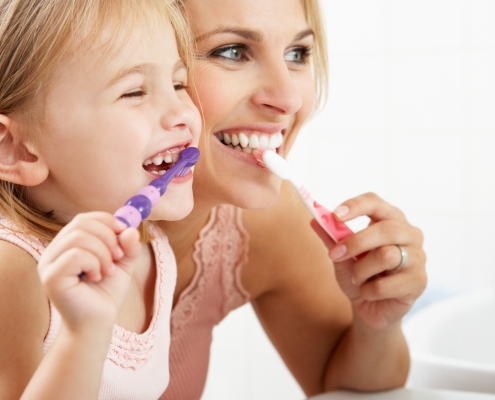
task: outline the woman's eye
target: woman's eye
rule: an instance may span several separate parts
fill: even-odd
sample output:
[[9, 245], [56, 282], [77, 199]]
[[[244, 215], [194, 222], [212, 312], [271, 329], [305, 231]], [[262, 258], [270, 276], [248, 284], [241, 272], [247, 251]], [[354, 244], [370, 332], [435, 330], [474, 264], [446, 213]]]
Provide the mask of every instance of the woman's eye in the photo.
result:
[[227, 59], [232, 61], [239, 62], [243, 61], [244, 55], [244, 51], [246, 50], [246, 46], [240, 45], [224, 47], [215, 50], [210, 53], [211, 56], [216, 57]]
[[121, 97], [122, 98], [137, 98], [145, 96], [147, 94], [145, 91], [141, 90], [135, 90], [123, 94]]
[[305, 63], [307, 58], [308, 58], [310, 51], [308, 48], [303, 47], [299, 47], [297, 48], [293, 48], [291, 49], [285, 54], [284, 59], [289, 62], [297, 63], [301, 64]]

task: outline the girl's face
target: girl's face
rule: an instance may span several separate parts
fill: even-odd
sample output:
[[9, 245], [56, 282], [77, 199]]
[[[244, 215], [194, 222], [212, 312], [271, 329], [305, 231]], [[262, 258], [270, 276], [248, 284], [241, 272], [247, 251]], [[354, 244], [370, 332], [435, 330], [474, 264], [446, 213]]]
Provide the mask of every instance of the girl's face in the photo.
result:
[[291, 147], [301, 126], [313, 109], [315, 98], [314, 85], [309, 60], [309, 55], [314, 40], [312, 32], [306, 21], [303, 0], [187, 0], [186, 5], [198, 47], [197, 60], [194, 73], [198, 99], [197, 103], [204, 113], [205, 127], [200, 143], [202, 156], [195, 172], [195, 196], [219, 202], [228, 202], [244, 208], [264, 208], [273, 202], [279, 192], [280, 180], [258, 166], [251, 150], [258, 145], [274, 149], [281, 155], [286, 155]]
[[[39, 156], [49, 169], [48, 177], [42, 184], [28, 189], [30, 194], [42, 210], [54, 210], [61, 221], [67, 221], [77, 213], [98, 210], [114, 212], [143, 187], [147, 185], [174, 162], [185, 147], [197, 146], [201, 127], [200, 115], [186, 91], [187, 71], [179, 56], [172, 27], [168, 23], [157, 33], [138, 25], [124, 42], [116, 40], [116, 45], [100, 46], [84, 46], [65, 58], [56, 72], [46, 105], [46, 120], [39, 145]], [[185, 217], [193, 207], [192, 186], [192, 172], [181, 178], [175, 178], [150, 215], [150, 219], [176, 220]]]

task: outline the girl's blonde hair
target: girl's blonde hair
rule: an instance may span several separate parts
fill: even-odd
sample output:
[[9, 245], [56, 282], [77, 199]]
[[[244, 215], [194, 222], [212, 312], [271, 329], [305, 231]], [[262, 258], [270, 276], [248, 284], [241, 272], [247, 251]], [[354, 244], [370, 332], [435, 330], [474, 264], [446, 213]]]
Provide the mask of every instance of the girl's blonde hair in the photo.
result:
[[[81, 45], [91, 44], [101, 36], [108, 37], [108, 43], [112, 42], [123, 34], [130, 34], [137, 24], [153, 29], [167, 21], [171, 23], [175, 31], [179, 53], [188, 67], [193, 59], [191, 34], [182, 14], [182, 1], [160, 0], [0, 0], [0, 114], [20, 117], [21, 121], [26, 121], [27, 126], [31, 126], [30, 135], [36, 131], [35, 123], [42, 123], [45, 97], [50, 87], [50, 82], [58, 65], [63, 57]], [[0, 180], [0, 214], [14, 222], [21, 232], [33, 235], [42, 240], [50, 241], [62, 227], [49, 213], [40, 212], [28, 199], [22, 186]], [[125, 41], [119, 40], [120, 45], [125, 45]]]

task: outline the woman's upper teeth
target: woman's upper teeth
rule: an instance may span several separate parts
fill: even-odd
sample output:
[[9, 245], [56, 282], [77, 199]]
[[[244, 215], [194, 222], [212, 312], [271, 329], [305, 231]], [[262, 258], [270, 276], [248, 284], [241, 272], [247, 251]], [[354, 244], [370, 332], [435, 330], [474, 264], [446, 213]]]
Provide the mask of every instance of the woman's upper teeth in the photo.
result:
[[233, 133], [219, 132], [218, 135], [219, 139], [225, 144], [237, 150], [251, 153], [253, 149], [259, 148], [259, 147], [270, 150], [274, 150], [281, 146], [283, 142], [283, 136], [281, 132], [276, 133], [271, 135], [258, 133], [246, 133], [242, 132], [238, 133]]

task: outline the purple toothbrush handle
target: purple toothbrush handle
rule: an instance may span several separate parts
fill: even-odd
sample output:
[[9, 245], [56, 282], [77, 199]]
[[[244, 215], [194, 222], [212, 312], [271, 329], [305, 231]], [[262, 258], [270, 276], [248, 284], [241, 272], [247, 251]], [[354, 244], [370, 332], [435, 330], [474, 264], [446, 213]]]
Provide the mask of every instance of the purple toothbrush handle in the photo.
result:
[[152, 181], [149, 185], [142, 188], [137, 195], [130, 198], [123, 207], [119, 208], [113, 215], [123, 222], [129, 227], [137, 228], [144, 219], [150, 214], [152, 207], [158, 203], [160, 197], [164, 194], [169, 183], [177, 176], [182, 176], [189, 172], [190, 168], [197, 163], [200, 153], [198, 149], [194, 147], [188, 147], [182, 151], [179, 159], [176, 164], [169, 169], [164, 175]]

